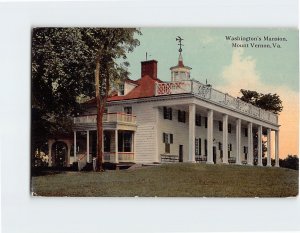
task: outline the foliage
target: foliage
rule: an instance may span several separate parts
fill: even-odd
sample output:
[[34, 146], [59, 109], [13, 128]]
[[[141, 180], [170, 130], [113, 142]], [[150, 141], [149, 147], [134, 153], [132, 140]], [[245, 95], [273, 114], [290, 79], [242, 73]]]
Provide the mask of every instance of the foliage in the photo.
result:
[[[139, 44], [138, 40], [134, 38], [135, 33], [140, 33], [139, 30], [131, 28], [122, 29], [118, 28], [34, 28], [32, 31], [32, 104], [32, 151], [47, 139], [49, 135], [72, 132], [72, 121], [71, 117], [76, 115], [82, 111], [81, 102], [95, 96], [95, 90], [94, 73], [96, 66], [95, 62], [98, 57], [102, 63], [101, 77], [109, 76], [112, 80], [112, 86], [115, 80], [119, 80], [127, 77], [128, 73], [127, 69], [129, 64], [126, 60], [126, 54], [132, 51]], [[107, 94], [105, 82], [100, 89], [102, 95]]]
[[[262, 109], [273, 112], [273, 113], [277, 114], [283, 110], [282, 102], [280, 98], [277, 94], [270, 94], [272, 93], [265, 94], [259, 93], [256, 91], [241, 89], [240, 92], [242, 93], [242, 97], [239, 98], [243, 101], [251, 104]], [[254, 157], [257, 158], [258, 156], [258, 152], [256, 148], [257, 148], [258, 142], [258, 138], [257, 131], [253, 134], [254, 152]], [[267, 150], [266, 143], [266, 141], [262, 141], [262, 156], [264, 157]], [[263, 135], [267, 134], [266, 130], [263, 130]]]
[[280, 162], [280, 167], [291, 168], [289, 169], [299, 170], [299, 159], [297, 155], [289, 155], [284, 159], [280, 159], [279, 164]]
[[282, 102], [280, 98], [276, 93], [274, 94], [269, 93], [267, 94], [257, 93], [259, 92], [249, 90], [241, 89], [242, 97], [240, 97], [241, 100], [246, 102], [263, 109], [269, 111], [273, 112], [273, 113], [277, 114], [283, 110]]

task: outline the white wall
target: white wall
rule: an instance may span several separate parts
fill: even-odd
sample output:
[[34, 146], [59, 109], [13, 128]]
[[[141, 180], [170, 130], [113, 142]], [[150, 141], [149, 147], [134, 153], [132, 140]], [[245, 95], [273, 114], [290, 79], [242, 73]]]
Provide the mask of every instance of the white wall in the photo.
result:
[[158, 142], [158, 156], [160, 160], [160, 154], [166, 154], [165, 151], [165, 145], [163, 142], [163, 133], [173, 134], [173, 144], [170, 145], [170, 155], [179, 155], [179, 145], [183, 145], [183, 161], [188, 161], [188, 139], [189, 135], [188, 126], [188, 111], [186, 114], [186, 121], [185, 123], [181, 122], [178, 122], [178, 109], [172, 107], [172, 120], [166, 119], [164, 119], [163, 114], [163, 107], [158, 107], [158, 128], [157, 132]]
[[131, 83], [125, 82], [124, 85], [124, 95], [126, 95], [136, 87], [137, 85]]
[[[172, 120], [166, 119], [163, 118], [163, 107], [158, 107], [158, 128], [157, 132], [158, 142], [158, 153], [159, 159], [161, 154], [165, 154], [165, 145], [163, 142], [163, 133], [169, 133], [173, 134], [173, 144], [170, 145], [170, 155], [179, 155], [179, 145], [183, 145], [183, 155], [184, 162], [188, 161], [189, 135], [189, 113], [190, 112], [186, 111], [186, 123], [178, 122], [178, 108], [172, 107]], [[201, 138], [201, 155], [205, 155], [205, 139], [207, 139], [207, 128], [205, 128], [205, 115], [200, 113], [201, 117], [201, 126], [195, 126], [195, 135], [196, 139]], [[219, 142], [223, 143], [223, 132], [219, 130], [219, 120], [214, 120], [213, 127], [213, 136], [214, 142], [213, 146], [217, 147], [216, 148], [217, 158], [217, 164], [222, 162], [220, 157]], [[231, 123], [231, 133], [228, 133], [228, 144], [232, 143], [232, 149], [230, 152], [230, 157], [236, 157], [236, 133], [235, 124]], [[244, 129], [246, 126], [242, 125], [241, 130], [241, 161], [244, 160], [244, 146], [248, 146], [248, 137], [244, 137]]]
[[136, 115], [137, 129], [135, 133], [135, 163], [148, 163], [156, 161], [156, 110], [153, 106], [152, 102], [147, 102], [145, 103], [137, 103], [125, 105], [113, 106], [108, 107], [108, 112], [122, 112], [125, 106], [132, 106], [132, 115]]
[[[131, 106], [133, 114], [136, 115], [137, 125], [137, 129], [135, 135], [135, 163], [141, 163], [160, 162], [160, 158], [161, 154], [165, 154], [165, 145], [163, 142], [163, 133], [173, 134], [173, 144], [170, 145], [170, 155], [179, 155], [179, 145], [183, 145], [183, 161], [188, 162], [189, 126], [188, 124], [189, 120], [189, 112], [186, 110], [186, 123], [178, 122], [178, 112], [179, 108], [172, 106], [172, 120], [164, 119], [163, 116], [163, 107], [156, 107], [153, 102], [144, 102], [142, 103], [138, 103], [110, 106], [108, 108], [108, 112], [123, 112], [125, 106]], [[205, 119], [206, 115], [202, 113], [201, 116], [201, 126], [195, 126], [195, 138], [201, 138], [201, 155], [205, 155], [205, 139], [207, 139], [207, 128], [205, 128]], [[214, 119], [213, 130], [214, 146], [216, 147], [217, 159], [217, 163], [221, 163], [222, 161], [220, 157], [219, 142], [223, 143], [223, 132], [219, 130], [219, 120]], [[236, 157], [236, 128], [235, 123], [229, 122], [231, 125], [231, 133], [228, 133], [228, 144], [232, 143], [232, 151], [230, 151], [230, 157]], [[241, 161], [245, 160], [244, 146], [248, 146], [248, 137], [244, 137], [244, 128], [247, 127], [244, 122], [241, 127]], [[89, 112], [94, 112], [96, 109], [89, 109]]]

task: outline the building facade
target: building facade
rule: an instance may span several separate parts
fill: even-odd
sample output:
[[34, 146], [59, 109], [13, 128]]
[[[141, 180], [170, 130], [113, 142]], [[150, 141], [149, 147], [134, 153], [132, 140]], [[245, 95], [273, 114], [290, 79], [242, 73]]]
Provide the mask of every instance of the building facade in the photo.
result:
[[[176, 162], [205, 162], [209, 164], [226, 164], [230, 163], [262, 166], [263, 150], [262, 142], [263, 134], [266, 134], [267, 144], [267, 166], [271, 166], [272, 145], [271, 140], [271, 131], [275, 131], [275, 146], [274, 150], [275, 166], [279, 167], [279, 128], [277, 115], [254, 106], [229, 95], [216, 90], [210, 85], [191, 79], [190, 74], [191, 67], [184, 66], [182, 56], [180, 52], [177, 66], [170, 67], [171, 75], [170, 82], [163, 82], [157, 76], [157, 61], [153, 60], [141, 62], [141, 78], [135, 81], [127, 79], [114, 96], [109, 97], [107, 104], [107, 110], [103, 118], [103, 124], [104, 130], [103, 134], [104, 162], [117, 163], [153, 163]], [[96, 100], [90, 100], [85, 104], [86, 110], [84, 114], [74, 118], [74, 156], [67, 159], [70, 164], [77, 160], [80, 168], [91, 162], [96, 155], [97, 136], [96, 131]]]

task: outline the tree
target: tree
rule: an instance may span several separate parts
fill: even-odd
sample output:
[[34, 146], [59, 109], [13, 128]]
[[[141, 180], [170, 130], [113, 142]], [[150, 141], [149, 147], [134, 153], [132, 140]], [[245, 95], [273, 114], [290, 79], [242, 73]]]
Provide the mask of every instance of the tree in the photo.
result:
[[291, 168], [289, 169], [299, 170], [299, 159], [297, 155], [288, 155], [284, 160], [280, 159], [280, 167]]
[[[32, 124], [39, 127], [32, 127], [32, 147], [36, 147], [38, 144], [34, 135], [38, 135], [39, 130], [44, 137], [39, 140], [45, 139], [51, 134], [63, 131], [72, 131], [72, 125], [69, 117], [76, 115], [82, 111], [80, 103], [84, 100], [95, 96], [96, 90], [99, 91], [97, 102], [99, 100], [97, 120], [102, 122], [102, 117], [109, 89], [115, 81], [126, 78], [129, 74], [127, 70], [129, 64], [126, 60], [126, 54], [133, 51], [134, 48], [139, 45], [139, 41], [134, 37], [135, 33], [140, 34], [140, 31], [134, 28], [44, 28], [36, 28], [32, 30], [32, 115], [37, 112], [36, 117], [32, 117]], [[102, 161], [102, 152], [99, 153], [103, 144], [98, 142], [98, 161]], [[98, 132], [99, 141], [102, 141], [102, 133]], [[99, 83], [95, 83], [95, 76], [98, 76]], [[100, 87], [95, 89], [95, 84]], [[98, 167], [100, 170], [100, 163]]]
[[280, 98], [276, 93], [274, 94], [269, 93], [267, 94], [257, 93], [259, 92], [249, 90], [241, 89], [242, 96], [240, 99], [245, 102], [249, 103], [253, 105], [268, 111], [270, 111], [276, 114], [277, 114], [283, 110], [282, 102]]
[[[269, 93], [267, 94], [258, 93], [258, 92], [250, 90], [241, 89], [240, 91], [243, 95], [239, 98], [243, 101], [251, 104], [262, 109], [273, 112], [275, 114], [279, 114], [283, 109], [282, 102], [280, 98], [276, 93], [274, 94]], [[258, 135], [256, 131], [253, 135], [254, 148], [257, 148], [258, 144]], [[264, 157], [266, 150], [267, 152], [266, 141], [261, 141], [262, 145], [263, 157]], [[256, 157], [258, 156], [257, 151], [256, 149], [255, 152], [254, 156]], [[264, 135], [266, 135], [266, 132], [263, 132]]]

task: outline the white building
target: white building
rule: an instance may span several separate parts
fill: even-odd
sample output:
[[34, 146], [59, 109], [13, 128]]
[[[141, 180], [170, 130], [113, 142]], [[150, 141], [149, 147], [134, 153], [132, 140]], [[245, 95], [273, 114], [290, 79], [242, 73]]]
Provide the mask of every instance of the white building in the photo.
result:
[[[180, 52], [177, 66], [171, 67], [171, 82], [163, 82], [157, 78], [157, 61], [153, 60], [141, 62], [141, 78], [135, 81], [127, 79], [118, 94], [109, 98], [107, 105], [107, 112], [103, 117], [104, 135], [104, 162], [118, 163], [127, 162], [139, 163], [170, 162], [193, 162], [202, 161], [210, 164], [217, 163], [232, 163], [253, 165], [254, 162], [262, 166], [262, 144], [254, 145], [253, 136], [256, 132], [261, 143], [263, 131], [267, 131], [267, 166], [271, 166], [271, 131], [275, 131], [275, 166], [279, 166], [279, 128], [277, 115], [254, 106], [204, 84], [190, 78], [190, 67], [184, 66], [182, 57]], [[74, 118], [74, 155], [67, 159], [71, 163], [77, 161], [84, 166], [86, 162], [91, 163], [96, 154], [96, 102], [92, 100], [86, 103], [86, 112], [81, 116]], [[254, 154], [259, 156], [254, 160]]]

